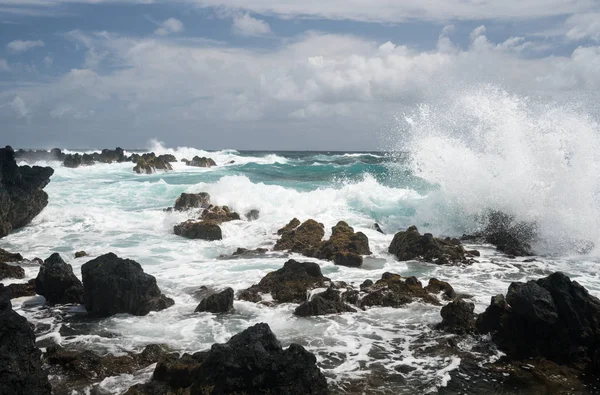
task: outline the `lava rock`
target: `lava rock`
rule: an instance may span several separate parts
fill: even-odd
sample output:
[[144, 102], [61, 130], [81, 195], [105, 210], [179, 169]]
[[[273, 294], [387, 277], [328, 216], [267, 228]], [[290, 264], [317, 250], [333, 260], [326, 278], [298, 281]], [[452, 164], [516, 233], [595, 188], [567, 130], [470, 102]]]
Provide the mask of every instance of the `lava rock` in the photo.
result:
[[281, 251], [288, 250], [292, 252], [297, 252], [308, 256], [312, 256], [321, 243], [321, 241], [325, 233], [322, 224], [319, 223], [312, 219], [307, 220], [299, 225], [299, 221], [295, 218], [283, 228], [278, 231], [281, 236], [274, 247], [274, 251]]
[[438, 264], [446, 264], [469, 263], [465, 256], [465, 251], [458, 240], [454, 239], [442, 239], [436, 238], [428, 233], [421, 235], [415, 226], [411, 226], [407, 230], [396, 233], [387, 251], [396, 256], [400, 261], [415, 260], [421, 260]]
[[334, 263], [337, 265], [351, 267], [358, 267], [362, 266], [363, 261], [363, 257], [353, 252], [343, 251], [339, 251], [341, 252], [337, 252], [333, 259]]
[[44, 296], [46, 300], [49, 304], [82, 304], [84, 291], [82, 282], [74, 275], [72, 266], [66, 263], [58, 253], [54, 253], [44, 261], [35, 280], [35, 287], [37, 294]]
[[35, 345], [35, 336], [31, 327], [25, 318], [13, 311], [9, 296], [4, 287], [0, 285], [0, 394], [51, 395], [51, 388], [47, 374], [42, 368], [40, 359], [41, 353]]
[[247, 289], [241, 291], [238, 295], [240, 299], [253, 302], [260, 302], [262, 299], [261, 294], [270, 294], [277, 303], [304, 303], [307, 299], [307, 292], [312, 289], [324, 287], [330, 282], [329, 278], [323, 276], [319, 265], [312, 262], [298, 262], [294, 260], [288, 260], [281, 269], [267, 274], [259, 283], [254, 285]]
[[209, 207], [210, 203], [210, 195], [204, 191], [200, 193], [194, 194], [182, 193], [179, 198], [175, 201], [174, 209], [178, 211], [183, 211], [191, 209], [201, 208], [205, 208]]
[[174, 227], [174, 234], [191, 239], [200, 239], [209, 241], [222, 240], [222, 231], [218, 224], [208, 221], [188, 220], [179, 224]]
[[199, 304], [195, 310], [195, 312], [227, 313], [233, 309], [234, 291], [232, 288], [228, 288], [223, 291], [218, 293], [213, 294], [201, 300], [200, 304]]
[[410, 277], [403, 279], [400, 275], [387, 272], [383, 274], [381, 279], [369, 286], [361, 286], [361, 290], [366, 293], [359, 301], [360, 307], [369, 307], [376, 306], [397, 308], [412, 302], [417, 298], [425, 302], [437, 305], [441, 304], [437, 299], [424, 289], [420, 281], [414, 277]]
[[76, 252], [75, 252], [74, 256], [75, 258], [79, 258], [83, 257], [88, 256], [87, 252], [83, 251], [78, 251]]
[[0, 262], [0, 280], [8, 278], [12, 278], [21, 279], [25, 277], [25, 272], [23, 268], [17, 265], [9, 264]]
[[143, 155], [135, 157], [132, 156], [133, 160], [136, 164], [133, 169], [136, 173], [141, 174], [151, 174], [158, 170], [164, 170], [166, 171], [173, 170], [169, 160], [172, 159], [167, 156], [161, 156], [157, 157], [154, 152], [150, 153], [144, 153]]
[[425, 290], [433, 294], [443, 293], [443, 297], [448, 300], [455, 299], [457, 295], [452, 286], [447, 282], [441, 281], [437, 279], [434, 278], [430, 279], [428, 284], [425, 288]]
[[207, 222], [218, 224], [234, 220], [240, 220], [239, 214], [230, 210], [228, 206], [215, 206], [211, 205], [204, 210], [201, 215], [200, 219]]
[[474, 304], [466, 302], [462, 299], [458, 299], [449, 303], [441, 309], [442, 322], [436, 326], [436, 328], [447, 332], [458, 334], [470, 333], [475, 331], [475, 323]]
[[205, 157], [194, 156], [191, 161], [187, 161], [186, 164], [187, 166], [200, 167], [207, 167], [207, 168], [211, 167], [216, 166], [216, 162], [213, 159]]
[[[342, 262], [356, 265], [359, 262], [356, 256], [347, 255], [350, 253], [357, 255], [370, 255], [371, 253], [367, 236], [361, 232], [354, 232], [353, 228], [343, 221], [339, 221], [332, 229], [332, 234], [329, 240], [321, 244], [314, 255], [320, 259], [332, 260], [336, 261], [336, 257]], [[344, 253], [339, 257], [337, 257], [338, 253]], [[360, 263], [362, 266], [362, 257], [360, 257]]]
[[140, 316], [145, 315], [152, 311], [160, 311], [173, 305], [174, 301], [162, 294], [156, 283], [155, 277], [145, 273], [139, 263], [132, 260], [120, 258], [113, 253], [108, 253], [86, 263], [81, 267], [84, 290], [83, 298], [86, 309], [90, 314], [97, 316], [110, 316], [115, 314], [124, 313]]
[[537, 225], [534, 224], [514, 221], [514, 217], [498, 211], [493, 211], [488, 214], [487, 225], [483, 232], [484, 237], [486, 242], [495, 245], [498, 250], [508, 255], [517, 256], [527, 256], [534, 255], [530, 243], [535, 238]]
[[5, 290], [6, 290], [8, 294], [10, 299], [29, 296], [36, 296], [35, 288], [35, 284], [33, 279], [25, 283], [17, 284], [15, 283], [5, 286]]
[[356, 309], [353, 308], [340, 300], [328, 300], [320, 294], [312, 296], [311, 300], [303, 303], [295, 309], [294, 314], [301, 317], [315, 316], [333, 314], [338, 314], [346, 312], [356, 312]]

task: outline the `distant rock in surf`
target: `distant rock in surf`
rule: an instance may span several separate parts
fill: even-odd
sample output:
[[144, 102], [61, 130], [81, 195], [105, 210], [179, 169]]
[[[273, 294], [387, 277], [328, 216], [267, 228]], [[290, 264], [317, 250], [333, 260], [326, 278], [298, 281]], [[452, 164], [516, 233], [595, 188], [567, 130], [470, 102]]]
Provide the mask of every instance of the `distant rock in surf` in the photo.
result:
[[220, 292], [207, 296], [202, 299], [200, 303], [195, 310], [195, 312], [225, 313], [233, 310], [234, 292], [233, 288], [227, 288]]
[[10, 296], [4, 287], [0, 284], [0, 394], [51, 395], [51, 388], [47, 374], [42, 368], [40, 358], [41, 352], [35, 345], [36, 338], [30, 325], [24, 317], [13, 311]]
[[30, 223], [48, 204], [48, 194], [42, 190], [49, 182], [54, 171], [51, 167], [27, 166], [17, 166], [13, 149], [9, 146], [0, 150], [0, 237], [6, 236], [14, 229], [20, 228]]
[[58, 253], [54, 253], [44, 261], [35, 280], [35, 287], [36, 293], [43, 296], [49, 304], [81, 304], [83, 300], [84, 289], [81, 281], [77, 278], [73, 272], [72, 266], [66, 263]]
[[110, 316], [115, 314], [124, 313], [140, 316], [145, 315], [152, 311], [160, 311], [173, 305], [174, 301], [162, 294], [156, 283], [155, 277], [145, 273], [138, 262], [132, 260], [120, 258], [113, 253], [109, 253], [85, 263], [81, 268], [84, 290], [83, 300], [87, 311], [91, 314], [98, 316]]
[[226, 344], [215, 344], [207, 351], [196, 353], [192, 355], [186, 354], [180, 357], [176, 354], [171, 354], [157, 363], [151, 383], [134, 385], [125, 395], [149, 395], [173, 393], [208, 394], [276, 394], [299, 395], [324, 395], [329, 394], [326, 378], [317, 366], [315, 356], [299, 345], [291, 344], [285, 351], [267, 324], [259, 323], [234, 336]]
[[325, 233], [322, 224], [319, 223], [312, 219], [307, 220], [300, 225], [299, 221], [295, 218], [283, 228], [278, 231], [281, 237], [274, 246], [274, 251], [281, 251], [286, 250], [293, 252], [301, 253], [308, 256], [311, 256], [320, 244]]
[[465, 255], [466, 251], [462, 246], [459, 240], [447, 238], [445, 239], [436, 238], [432, 235], [428, 233], [421, 235], [415, 226], [411, 226], [407, 230], [396, 233], [387, 251], [394, 255], [401, 261], [414, 260], [420, 260], [442, 265], [453, 264], [467, 264], [471, 263]]
[[254, 221], [259, 219], [260, 214], [259, 210], [256, 209], [252, 209], [245, 214], [246, 219], [249, 221]]
[[192, 194], [190, 193], [182, 193], [177, 199], [174, 205], [173, 209], [177, 211], [183, 211], [193, 209], [204, 208], [208, 208], [210, 204], [210, 194], [204, 192]]
[[142, 174], [151, 174], [159, 170], [163, 170], [167, 171], [173, 169], [170, 163], [174, 157], [172, 159], [172, 155], [163, 155], [157, 156], [153, 153], [145, 153], [142, 155], [132, 155], [131, 160], [136, 164], [133, 169], [135, 173]]
[[358, 303], [359, 307], [372, 307], [376, 306], [385, 307], [392, 307], [396, 308], [401, 307], [418, 299], [424, 302], [432, 304], [439, 305], [440, 303], [438, 299], [428, 291], [416, 277], [410, 277], [404, 278], [397, 274], [387, 272], [382, 275], [381, 279], [369, 286], [361, 287], [361, 294]]
[[16, 159], [32, 163], [40, 161], [63, 161], [66, 156], [59, 148], [54, 148], [49, 151], [45, 150], [26, 150], [20, 149], [15, 152]]
[[208, 221], [188, 220], [186, 221], [174, 226], [174, 234], [191, 239], [198, 239], [210, 241], [222, 240], [222, 231], [218, 224]]
[[76, 253], [75, 251], [74, 257], [76, 258], [80, 258], [88, 256], [87, 252], [85, 251], [77, 251]]
[[198, 167], [210, 167], [217, 166], [216, 162], [213, 159], [205, 157], [194, 156], [191, 161], [184, 160], [187, 166]]
[[210, 222], [218, 224], [235, 220], [241, 220], [240, 215], [236, 212], [232, 211], [228, 206], [222, 206], [210, 205], [205, 209], [204, 209], [200, 217], [201, 220]]

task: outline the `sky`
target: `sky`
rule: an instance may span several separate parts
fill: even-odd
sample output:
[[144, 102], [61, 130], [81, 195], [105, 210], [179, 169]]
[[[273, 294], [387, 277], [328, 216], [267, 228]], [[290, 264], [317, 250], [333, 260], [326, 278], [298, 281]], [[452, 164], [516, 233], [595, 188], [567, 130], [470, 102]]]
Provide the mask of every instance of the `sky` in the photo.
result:
[[596, 117], [600, 93], [600, 0], [171, 0], [0, 0], [0, 143], [25, 148], [102, 148], [106, 147], [145, 148], [153, 138], [171, 147], [192, 146], [205, 149], [360, 150], [387, 149], [400, 118], [426, 103], [450, 102], [460, 91], [492, 85], [512, 95], [556, 102], [579, 102]]

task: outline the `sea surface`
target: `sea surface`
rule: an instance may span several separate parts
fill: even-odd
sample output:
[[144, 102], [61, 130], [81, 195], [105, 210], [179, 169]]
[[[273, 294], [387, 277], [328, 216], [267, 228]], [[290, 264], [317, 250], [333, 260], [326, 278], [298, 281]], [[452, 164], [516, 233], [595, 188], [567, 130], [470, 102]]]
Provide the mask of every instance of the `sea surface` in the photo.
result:
[[[118, 354], [140, 350], [147, 344], [162, 343], [179, 352], [194, 352], [228, 340], [233, 335], [258, 322], [267, 322], [283, 344], [298, 343], [317, 355], [319, 363], [335, 393], [396, 394], [435, 393], [449, 383], [450, 375], [461, 363], [461, 354], [427, 352], [428, 348], [447, 336], [432, 329], [441, 320], [439, 307], [416, 302], [403, 308], [375, 308], [346, 314], [312, 318], [294, 317], [294, 305], [267, 306], [235, 300], [235, 313], [220, 315], [192, 313], [199, 302], [192, 294], [202, 286], [217, 289], [231, 287], [237, 291], [256, 283], [266, 274], [281, 267], [290, 258], [319, 263], [325, 276], [357, 285], [367, 279], [378, 280], [385, 271], [418, 277], [425, 285], [431, 277], [450, 282], [457, 292], [469, 295], [478, 313], [483, 311], [493, 295], [506, 292], [510, 282], [536, 279], [559, 269], [586, 287], [594, 296], [600, 296], [599, 133], [598, 124], [575, 111], [557, 107], [540, 108], [504, 93], [494, 91], [457, 99], [455, 112], [440, 113], [429, 107], [402, 116], [403, 129], [384, 152], [205, 151], [189, 147], [169, 148], [155, 141], [146, 150], [188, 159], [196, 155], [212, 157], [219, 166], [208, 168], [187, 167], [183, 162], [174, 163], [174, 171], [143, 175], [133, 173], [131, 163], [105, 164], [69, 169], [56, 162], [45, 163], [56, 170], [47, 188], [49, 206], [29, 225], [0, 240], [0, 248], [44, 259], [56, 251], [71, 265], [78, 276], [87, 258], [73, 259], [75, 251], [84, 250], [92, 257], [109, 252], [138, 261], [147, 273], [154, 275], [162, 292], [176, 301], [174, 307], [142, 317], [120, 315], [94, 322], [84, 320], [83, 308], [45, 308], [42, 297], [15, 299], [15, 309], [37, 325], [40, 344], [50, 341]], [[478, 217], [489, 209], [499, 209], [526, 221], [535, 221], [539, 227], [535, 262], [507, 258], [488, 245], [469, 245], [483, 253], [471, 266], [441, 266], [418, 262], [400, 262], [386, 252], [395, 232], [412, 225], [438, 236], [458, 236], [478, 229]], [[343, 220], [368, 236], [373, 255], [366, 258], [362, 268], [350, 268], [293, 254], [270, 252], [263, 256], [237, 259], [223, 258], [239, 248], [272, 248], [277, 238], [276, 231], [295, 217], [302, 221], [312, 218], [325, 225], [327, 239], [337, 221]], [[209, 192], [213, 204], [226, 205], [242, 215], [256, 208], [261, 216], [255, 221], [242, 220], [223, 223], [223, 241], [190, 240], [174, 235], [173, 226], [187, 219], [190, 213], [164, 212], [183, 193]], [[106, 379], [99, 386], [106, 393], [122, 393], [132, 384], [149, 380], [152, 368], [135, 374]], [[60, 335], [65, 317], [81, 330], [81, 334]], [[479, 354], [480, 361], [493, 360], [501, 354], [492, 348]], [[464, 341], [457, 348], [468, 353], [475, 345]], [[38, 268], [25, 267], [28, 278], [36, 277]], [[378, 223], [386, 234], [375, 232], [373, 224]]]

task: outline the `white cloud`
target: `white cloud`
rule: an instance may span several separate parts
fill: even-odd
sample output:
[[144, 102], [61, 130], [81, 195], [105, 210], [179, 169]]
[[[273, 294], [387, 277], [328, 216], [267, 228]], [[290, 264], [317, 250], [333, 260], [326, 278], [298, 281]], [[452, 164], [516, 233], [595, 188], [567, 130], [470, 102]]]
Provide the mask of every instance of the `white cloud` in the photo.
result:
[[1, 58], [0, 59], [0, 72], [6, 72], [11, 70], [9, 65], [7, 61], [5, 59]]
[[179, 20], [174, 18], [169, 18], [161, 23], [159, 28], [154, 31], [154, 33], [161, 36], [165, 36], [174, 33], [178, 33], [183, 31], [184, 27], [183, 23]]
[[43, 64], [47, 67], [50, 67], [53, 63], [53, 58], [49, 56], [45, 56], [43, 60]]
[[15, 96], [15, 97], [11, 103], [10, 101], [10, 105], [16, 114], [18, 118], [23, 118], [29, 115], [30, 111], [25, 101], [19, 96]]
[[566, 35], [568, 39], [575, 41], [586, 39], [590, 39], [600, 43], [600, 12], [598, 13], [589, 13], [570, 16], [565, 23]]
[[45, 45], [44, 41], [38, 40], [33, 41], [31, 40], [15, 40], [7, 44], [8, 49], [13, 52], [25, 52], [34, 49], [38, 47], [44, 47]]
[[235, 34], [245, 36], [255, 36], [268, 35], [272, 33], [272, 31], [268, 23], [258, 19], [254, 18], [247, 14], [243, 14], [234, 17], [233, 22], [232, 29]]

